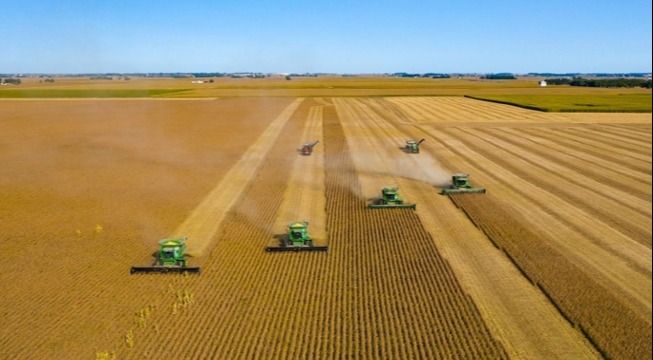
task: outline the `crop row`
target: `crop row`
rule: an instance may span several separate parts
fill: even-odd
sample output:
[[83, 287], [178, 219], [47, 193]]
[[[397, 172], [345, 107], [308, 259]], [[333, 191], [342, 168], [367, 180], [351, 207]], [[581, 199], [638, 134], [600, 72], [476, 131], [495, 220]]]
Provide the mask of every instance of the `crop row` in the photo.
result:
[[506, 252], [529, 279], [543, 290], [574, 325], [582, 329], [602, 352], [609, 358], [651, 358], [651, 346], [644, 339], [651, 339], [651, 326], [617, 298], [612, 292], [600, 285], [597, 281], [550, 246], [543, 239], [491, 201], [478, 201], [475, 196], [457, 195], [451, 198], [488, 236], [497, 246]]
[[[537, 142], [531, 142], [517, 146], [506, 146], [504, 140], [488, 128], [482, 132], [466, 129], [439, 129], [436, 137], [448, 142], [456, 141], [456, 146], [449, 150], [474, 169], [474, 176], [483, 182], [490, 183], [493, 190], [490, 194], [502, 194], [497, 200], [535, 231], [543, 234], [554, 247], [586, 271], [593, 274], [598, 280], [646, 318], [650, 311], [646, 305], [647, 291], [650, 287], [650, 249], [650, 188], [647, 184], [647, 175], [635, 169], [641, 160], [624, 158], [610, 167], [610, 160], [604, 159], [604, 168], [593, 167], [591, 162], [562, 163], [558, 154], [562, 153], [575, 156], [593, 154], [591, 160], [601, 159], [604, 154], [611, 154], [609, 148], [585, 145], [584, 151], [566, 148], [555, 135], [566, 132], [562, 130], [551, 133], [548, 129], [532, 139], [540, 139], [554, 144], [544, 156], [537, 153], [541, 148]], [[605, 178], [621, 178], [621, 185], [612, 188]], [[598, 141], [576, 137], [574, 143], [588, 144]], [[627, 192], [622, 189], [629, 187], [640, 192]], [[477, 132], [483, 136], [470, 136], [470, 131]], [[633, 149], [633, 155], [641, 154], [642, 150]], [[621, 177], [619, 172], [627, 172], [631, 176]], [[612, 263], [608, 268], [599, 264]]]
[[[246, 189], [241, 200], [225, 220], [214, 250], [206, 262], [201, 277], [178, 277], [175, 287], [193, 295], [193, 303], [175, 314], [167, 316], [156, 315], [148, 320], [148, 329], [135, 332], [135, 347], [122, 349], [117, 355], [122, 358], [141, 358], [147, 356], [159, 356], [193, 358], [328, 358], [351, 357], [376, 358], [507, 358], [501, 344], [492, 338], [472, 300], [465, 294], [446, 261], [440, 255], [412, 210], [368, 211], [362, 198], [343, 132], [333, 106], [324, 109], [325, 187], [329, 253], [266, 253], [263, 249], [271, 240], [270, 225], [277, 220], [292, 163], [285, 154], [294, 153], [295, 143], [280, 141], [271, 149], [264, 164], [259, 170], [259, 181]], [[293, 138], [300, 134], [306, 116], [307, 102], [287, 124], [284, 133]], [[154, 331], [165, 327], [174, 328], [175, 332]]]
[[[363, 271], [360, 286], [379, 290], [377, 296], [385, 300], [377, 305], [386, 307], [379, 313], [400, 314], [397, 324], [405, 330], [404, 338], [418, 341], [418, 347], [425, 357], [476, 357], [500, 357], [506, 355], [501, 346], [493, 340], [481, 320], [473, 303], [460, 287], [449, 266], [439, 254], [414, 212], [404, 209], [373, 211], [366, 210], [360, 187], [350, 185], [358, 183], [355, 170], [342, 128], [337, 119], [334, 107], [325, 110], [325, 138], [327, 142], [327, 169], [342, 169], [336, 172], [327, 172], [327, 206], [348, 210], [345, 214], [339, 215], [335, 212], [327, 211], [327, 224], [340, 223], [345, 219], [359, 226], [333, 226], [332, 239], [344, 239], [340, 249], [342, 256], [358, 255], [359, 267]], [[364, 323], [369, 323], [379, 315], [375, 312], [366, 314]], [[420, 352], [396, 355], [417, 356]], [[414, 322], [422, 323], [416, 330]], [[386, 302], [394, 298], [394, 302]], [[370, 298], [379, 301], [377, 297]]]
[[[483, 197], [471, 196], [455, 196], [455, 201], [492, 240], [511, 257], [524, 274], [541, 288], [572, 324], [580, 328], [604, 355], [615, 358], [650, 357], [651, 326], [645, 303], [646, 289], [650, 289], [650, 198], [650, 126], [594, 124], [555, 126], [538, 124], [509, 126], [505, 124], [477, 126], [468, 125], [443, 127], [434, 124], [423, 127], [431, 138], [448, 147], [437, 148], [439, 160], [448, 167], [456, 166], [473, 173], [476, 184], [488, 186], [491, 194]], [[613, 265], [595, 268], [594, 263]]]
[[495, 103], [479, 101], [467, 98], [459, 97], [403, 97], [399, 98], [390, 98], [387, 102], [396, 106], [412, 120], [419, 122], [443, 124], [452, 123], [470, 123], [499, 121], [504, 122], [516, 122], [549, 121], [557, 115], [548, 114], [544, 114], [515, 107], [500, 105]]
[[[486, 105], [467, 100], [427, 99], [400, 98], [389, 100], [398, 107], [399, 112], [380, 108], [378, 101], [346, 100], [362, 109], [356, 116], [368, 114], [367, 118], [383, 125], [388, 136], [394, 131], [416, 138], [425, 137], [429, 139], [422, 150], [424, 155], [433, 155], [444, 166], [455, 171], [471, 172], [476, 185], [489, 187], [489, 196], [455, 197], [465, 201], [464, 210], [483, 209], [474, 212], [473, 220], [488, 219], [492, 226], [505, 229], [500, 232], [483, 228], [490, 238], [509, 255], [527, 277], [538, 284], [572, 324], [579, 327], [604, 354], [619, 358], [627, 355], [650, 357], [650, 289], [650, 224], [651, 219], [650, 126], [614, 124], [555, 124], [551, 122], [564, 120], [560, 115], [535, 113], [520, 109], [494, 118], [496, 111], [486, 116], [477, 112]], [[482, 119], [534, 122], [510, 125], [506, 123], [474, 125], [476, 114]], [[519, 247], [505, 247], [500, 236], [530, 239]], [[500, 207], [508, 211], [501, 220], [493, 217]], [[465, 123], [442, 126], [441, 122], [450, 118]], [[412, 119], [425, 123], [420, 126], [406, 126], [406, 119]], [[556, 273], [557, 263], [568, 272]], [[612, 314], [604, 315], [611, 306], [617, 306]], [[609, 267], [593, 265], [611, 263]], [[501, 107], [494, 103], [487, 107]]]

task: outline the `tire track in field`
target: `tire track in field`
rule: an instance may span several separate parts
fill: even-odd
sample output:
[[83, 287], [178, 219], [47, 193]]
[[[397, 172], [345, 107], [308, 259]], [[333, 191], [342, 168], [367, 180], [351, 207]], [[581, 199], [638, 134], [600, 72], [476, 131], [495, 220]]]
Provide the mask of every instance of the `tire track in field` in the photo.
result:
[[566, 129], [566, 133], [583, 136], [585, 139], [594, 141], [601, 144], [609, 146], [611, 148], [629, 153], [640, 154], [651, 149], [651, 144], [640, 141], [635, 141], [625, 138], [609, 134], [602, 131], [594, 126], [586, 126], [581, 129], [576, 127], [570, 127]]
[[648, 148], [651, 149], [651, 136], [650, 129], [647, 130], [643, 129], [639, 130], [634, 130], [634, 127], [631, 126], [631, 130], [623, 127], [609, 126], [612, 124], [602, 124], [600, 128], [603, 132], [615, 135], [620, 136], [624, 139], [631, 141], [642, 142], [646, 143]]
[[412, 98], [389, 98], [385, 100], [395, 105], [411, 116], [419, 115], [414, 119], [418, 122], [459, 123], [479, 123], [500, 121], [505, 122], [563, 122], [568, 121], [564, 116], [524, 109], [508, 105], [495, 103], [463, 97], [444, 97]]
[[497, 203], [490, 201], [483, 202], [473, 201], [470, 196], [452, 196], [452, 200], [460, 207], [479, 228], [483, 229], [497, 246], [507, 252], [529, 279], [544, 291], [574, 326], [580, 328], [601, 352], [603, 356], [609, 358], [642, 359], [651, 357], [651, 329], [650, 314], [644, 317], [622, 301], [622, 297], [596, 281], [594, 274], [588, 272], [577, 262], [569, 260], [563, 252], [559, 252], [547, 239], [531, 231], [527, 225], [508, 213]]
[[[620, 164], [607, 161], [601, 158], [586, 155], [574, 150], [561, 151], [553, 142], [548, 139], [535, 136], [525, 136], [523, 129], [495, 128], [493, 129], [485, 129], [483, 133], [490, 133], [505, 142], [513, 144], [516, 148], [523, 149], [530, 153], [535, 153], [542, 160], [541, 164], [551, 161], [560, 166], [559, 169], [565, 169], [559, 175], [563, 176], [567, 173], [577, 173], [588, 178], [588, 182], [583, 181], [579, 183], [588, 188], [597, 191], [623, 205], [650, 217], [651, 213], [650, 205], [651, 201], [651, 176], [643, 173], [635, 174], [631, 171], [619, 166]], [[601, 187], [594, 187], [594, 180], [602, 183]], [[611, 191], [606, 190], [603, 186], [607, 186]], [[647, 153], [640, 149], [639, 153]]]
[[651, 185], [651, 167], [643, 164], [638, 160], [627, 159], [619, 156], [608, 150], [597, 149], [596, 147], [587, 145], [580, 139], [576, 139], [564, 138], [543, 128], [525, 128], [520, 131], [530, 135], [545, 139], [556, 147], [581, 154], [586, 158], [595, 159], [602, 159], [598, 161], [607, 164], [615, 164], [613, 169], [623, 174], [627, 177], [632, 177], [634, 171], [638, 179], [642, 180]]
[[[438, 129], [438, 138], [451, 145], [449, 149], [457, 157], [465, 160], [475, 172], [488, 178], [487, 183], [495, 183], [490, 194], [498, 194], [500, 198], [509, 199], [510, 208], [514, 209], [516, 216], [522, 217], [551, 241], [555, 242], [558, 249], [587, 271], [594, 273], [597, 280], [620, 295], [621, 299], [645, 317], [651, 313], [650, 276], [651, 272], [650, 253], [644, 246], [633, 241], [602, 223], [597, 223], [595, 219], [580, 212], [570, 203], [533, 185], [504, 168], [505, 160], [499, 157], [491, 150], [473, 151], [473, 140], [467, 140], [453, 129], [445, 134], [443, 129]], [[494, 157], [488, 158], [482, 154], [490, 154]], [[612, 264], [608, 268], [604, 264]]]
[[627, 163], [635, 169], [639, 171], [651, 173], [651, 157], [642, 154], [634, 153], [626, 149], [620, 148], [616, 148], [608, 144], [583, 136], [583, 134], [573, 133], [566, 129], [541, 128], [537, 130], [550, 134], [550, 138], [559, 138], [566, 141], [578, 144], [583, 147], [591, 149], [591, 151], [603, 154], [613, 154], [609, 157], [619, 162]]
[[650, 124], [628, 124], [610, 123], [606, 123], [601, 126], [614, 134], [618, 134], [626, 138], [637, 140], [643, 140], [646, 142], [650, 143], [652, 139], [651, 127]]
[[651, 151], [651, 139], [642, 139], [641, 134], [639, 138], [624, 136], [623, 132], [612, 133], [608, 127], [599, 125], [595, 125], [583, 129], [583, 133], [587, 136], [597, 137], [602, 142], [609, 142], [614, 146], [622, 146], [626, 149], [631, 151], [640, 152]]
[[564, 164], [571, 166], [575, 164], [583, 166], [587, 172], [591, 173], [594, 178], [601, 179], [605, 184], [616, 187], [623, 187], [627, 188], [629, 192], [645, 200], [651, 201], [651, 176], [640, 173], [633, 177], [633, 171], [616, 163], [594, 155], [588, 154], [579, 150], [562, 145], [549, 138], [541, 136], [537, 133], [524, 128], [519, 129], [509, 128], [494, 129], [494, 131], [509, 134], [513, 141], [519, 137], [526, 141], [533, 142], [534, 146], [532, 151], [536, 151], [542, 155], [547, 154], [551, 154]]
[[304, 99], [298, 98], [281, 112], [277, 117], [241, 157], [239, 161], [235, 164], [216, 186], [175, 230], [171, 236], [188, 236], [188, 254], [192, 256], [201, 256], [205, 254], [226, 215], [240, 197], [243, 191], [260, 166], [268, 152], [280, 135], [281, 131], [292, 115]]
[[484, 130], [464, 129], [463, 133], [465, 137], [470, 139], [470, 144], [484, 144], [483, 148], [492, 148], [494, 154], [498, 154], [502, 158], [511, 160], [504, 162], [504, 167], [508, 170], [535, 185], [572, 202], [576, 208], [605, 223], [641, 243], [645, 243], [651, 237], [650, 224], [651, 214], [650, 203], [633, 196], [619, 189], [606, 186], [586, 176], [576, 167], [569, 169], [533, 152], [526, 146], [519, 146], [509, 141], [493, 135], [488, 131]]

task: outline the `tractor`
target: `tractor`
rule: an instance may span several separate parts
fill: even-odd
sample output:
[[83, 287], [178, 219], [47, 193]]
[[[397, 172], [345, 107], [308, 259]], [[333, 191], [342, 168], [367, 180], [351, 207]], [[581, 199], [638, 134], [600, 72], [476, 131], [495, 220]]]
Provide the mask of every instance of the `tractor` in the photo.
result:
[[200, 273], [200, 267], [191, 267], [187, 266], [187, 259], [185, 255], [187, 236], [182, 238], [167, 238], [159, 241], [159, 249], [157, 258], [152, 266], [132, 266], [131, 271], [132, 274], [137, 273], [161, 272], [165, 273], [170, 272], [179, 272]]
[[313, 148], [319, 141], [315, 141], [311, 143], [304, 143], [301, 149], [300, 150], [302, 155], [303, 155], [307, 156], [312, 154]]
[[368, 208], [372, 209], [387, 208], [410, 208], [415, 209], [417, 204], [405, 204], [403, 199], [399, 196], [398, 192], [398, 187], [384, 187], [381, 191], [382, 197], [372, 204], [368, 204]]
[[280, 240], [280, 246], [268, 246], [265, 250], [269, 252], [292, 251], [296, 252], [303, 251], [327, 251], [329, 246], [318, 246], [314, 245], [313, 239], [309, 237], [307, 231], [308, 225], [308, 221], [297, 221], [287, 224], [287, 233]]
[[447, 188], [443, 188], [441, 192], [442, 195], [456, 194], [477, 193], [483, 194], [487, 192], [485, 188], [477, 188], [473, 187], [469, 181], [469, 174], [460, 173], [452, 174], [452, 184]]
[[409, 153], [413, 153], [416, 154], [420, 152], [419, 147], [419, 145], [426, 139], [422, 138], [421, 140], [417, 141], [411, 139], [406, 141], [406, 145], [402, 148], [405, 152]]

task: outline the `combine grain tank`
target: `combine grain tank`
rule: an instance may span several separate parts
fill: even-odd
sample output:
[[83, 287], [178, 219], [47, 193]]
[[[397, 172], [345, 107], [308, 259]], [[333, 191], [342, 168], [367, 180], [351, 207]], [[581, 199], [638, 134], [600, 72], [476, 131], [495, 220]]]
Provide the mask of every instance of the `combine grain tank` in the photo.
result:
[[277, 246], [268, 246], [265, 251], [272, 252], [291, 251], [295, 252], [304, 251], [327, 251], [329, 246], [315, 246], [312, 238], [308, 236], [307, 230], [308, 226], [308, 221], [295, 221], [297, 222], [292, 222], [287, 225], [287, 234], [280, 239], [280, 244]]
[[403, 199], [399, 196], [398, 191], [398, 187], [384, 187], [381, 191], [382, 197], [372, 204], [368, 204], [368, 208], [372, 209], [387, 208], [410, 208], [415, 209], [417, 204], [406, 204]]
[[482, 188], [477, 188], [473, 187], [469, 181], [469, 174], [459, 173], [452, 175], [452, 184], [447, 188], [443, 188], [441, 192], [442, 195], [456, 194], [475, 193], [479, 193], [483, 194], [486, 193], [486, 189]]
[[403, 147], [404, 151], [408, 153], [412, 153], [416, 154], [420, 152], [419, 147], [419, 145], [426, 139], [422, 138], [421, 140], [417, 141], [411, 139], [406, 141], [406, 145]]
[[182, 238], [167, 238], [159, 241], [159, 249], [158, 256], [155, 262], [152, 266], [133, 266], [131, 269], [131, 273], [143, 273], [158, 272], [163, 273], [174, 272], [178, 273], [183, 272], [200, 273], [200, 267], [191, 267], [187, 266], [187, 259], [185, 255], [187, 236]]

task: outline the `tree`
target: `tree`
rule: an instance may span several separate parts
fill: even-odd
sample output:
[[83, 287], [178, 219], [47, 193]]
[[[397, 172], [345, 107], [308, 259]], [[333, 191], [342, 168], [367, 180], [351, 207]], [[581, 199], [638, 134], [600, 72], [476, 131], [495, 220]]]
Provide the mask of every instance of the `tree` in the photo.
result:
[[21, 84], [21, 80], [17, 78], [7, 78], [3, 79], [0, 79], [0, 83], [7, 84], [17, 85]]

